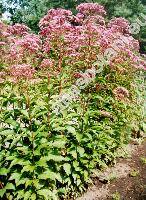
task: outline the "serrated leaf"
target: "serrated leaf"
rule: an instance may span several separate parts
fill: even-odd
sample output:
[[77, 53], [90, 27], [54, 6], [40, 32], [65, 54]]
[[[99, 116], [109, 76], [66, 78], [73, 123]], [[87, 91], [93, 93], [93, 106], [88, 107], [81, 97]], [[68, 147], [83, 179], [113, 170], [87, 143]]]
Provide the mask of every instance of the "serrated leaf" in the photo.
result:
[[33, 172], [35, 168], [35, 166], [30, 165], [26, 165], [26, 167], [25, 165], [21, 171], [21, 173], [26, 172]]
[[71, 174], [71, 165], [69, 163], [65, 163], [63, 166], [63, 167], [65, 171], [68, 176]]
[[17, 158], [15, 158], [11, 163], [9, 168], [10, 168], [15, 165], [20, 164], [21, 166], [21, 160]]
[[21, 138], [21, 135], [20, 135], [15, 138], [13, 140], [10, 146], [11, 149], [16, 143], [17, 145], [18, 140], [19, 142]]
[[68, 152], [73, 156], [73, 158], [77, 159], [75, 158], [77, 158], [77, 154], [76, 150], [72, 150]]
[[48, 166], [47, 163], [46, 157], [41, 157], [39, 161], [37, 162], [36, 163], [37, 166], [43, 167], [47, 167]]
[[29, 180], [26, 180], [25, 184], [25, 188], [27, 188], [27, 187], [32, 185], [33, 181], [34, 180], [27, 179]]
[[48, 156], [42, 157], [46, 159], [46, 161], [48, 161], [52, 160], [58, 162], [63, 161], [68, 159], [63, 157], [64, 156], [59, 155], [49, 154]]
[[25, 192], [24, 196], [24, 200], [28, 200], [31, 196], [31, 192], [27, 191], [28, 192]]
[[11, 183], [7, 183], [7, 185], [5, 187], [6, 191], [8, 189], [15, 190], [15, 186]]
[[9, 180], [15, 180], [15, 184], [16, 183], [20, 180], [21, 174], [17, 173], [13, 173], [10, 177]]
[[78, 187], [81, 183], [81, 180], [79, 179], [78, 178], [76, 183]]
[[50, 196], [51, 198], [52, 194], [51, 190], [46, 189], [42, 189], [37, 192], [37, 193], [42, 196], [45, 197], [46, 200], [48, 200]]
[[26, 184], [24, 183], [29, 179], [27, 178], [23, 178], [25, 179], [20, 179], [16, 184], [16, 186], [18, 186], [22, 184]]
[[78, 142], [80, 143], [82, 139], [83, 135], [79, 133], [76, 132], [75, 136]]
[[43, 179], [44, 180], [49, 179], [54, 180], [58, 179], [56, 180], [59, 180], [61, 183], [62, 179], [59, 173], [54, 172], [48, 169], [44, 172], [44, 173], [38, 176], [39, 179]]
[[38, 190], [40, 190], [44, 185], [44, 184], [39, 182], [39, 179], [34, 179], [33, 182], [33, 186]]
[[21, 190], [17, 192], [17, 195], [16, 200], [22, 199], [22, 198], [24, 195], [24, 190]]
[[37, 193], [45, 198], [45, 200], [51, 199], [52, 196], [53, 200], [58, 200], [57, 195], [54, 193], [55, 192], [48, 189], [42, 189], [37, 192]]

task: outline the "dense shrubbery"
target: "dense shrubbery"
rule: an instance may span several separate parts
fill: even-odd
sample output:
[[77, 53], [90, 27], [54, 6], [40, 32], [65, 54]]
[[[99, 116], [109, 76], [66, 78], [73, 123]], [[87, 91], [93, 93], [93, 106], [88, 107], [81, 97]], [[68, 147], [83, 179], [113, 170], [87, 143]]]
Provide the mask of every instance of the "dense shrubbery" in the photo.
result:
[[[0, 110], [0, 147], [1, 151], [0, 160], [0, 195], [2, 199], [48, 199], [71, 198], [70, 194], [74, 195], [78, 192], [82, 192], [91, 181], [90, 177], [96, 170], [106, 166], [115, 158], [115, 150], [124, 144], [129, 142], [130, 137], [133, 130], [137, 132], [142, 126], [141, 122], [143, 115], [141, 107], [141, 103], [138, 98], [138, 84], [141, 84], [138, 79], [139, 70], [145, 70], [145, 61], [138, 53], [139, 48], [138, 41], [132, 38], [128, 32], [128, 22], [122, 18], [117, 18], [107, 23], [104, 19], [105, 11], [103, 7], [97, 4], [82, 4], [77, 7], [78, 13], [75, 17], [71, 12], [63, 9], [51, 10], [48, 13], [40, 22], [40, 35], [32, 34], [28, 28], [24, 25], [17, 24], [10, 26], [0, 23], [1, 33], [1, 55], [0, 76], [1, 92], [0, 99], [1, 103]], [[101, 67], [97, 61], [97, 56], [107, 54], [107, 49], [112, 48], [115, 41], [118, 41], [117, 54], [108, 58], [110, 62], [104, 65], [103, 70], [99, 73], [93, 73]], [[87, 79], [87, 84], [83, 81]], [[123, 42], [122, 38], [127, 41]], [[63, 100], [63, 104], [59, 103]]]

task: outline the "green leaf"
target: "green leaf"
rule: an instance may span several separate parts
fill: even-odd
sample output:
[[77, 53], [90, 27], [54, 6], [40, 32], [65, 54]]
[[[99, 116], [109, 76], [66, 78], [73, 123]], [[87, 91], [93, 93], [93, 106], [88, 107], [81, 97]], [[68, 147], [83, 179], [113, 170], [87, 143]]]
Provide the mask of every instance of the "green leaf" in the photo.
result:
[[51, 199], [52, 196], [53, 200], [58, 200], [57, 195], [54, 193], [55, 192], [48, 189], [42, 189], [37, 192], [37, 193], [45, 198], [45, 200], [47, 200]]
[[29, 187], [27, 186], [32, 186], [33, 180], [27, 179], [29, 180], [26, 180], [25, 184], [25, 188]]
[[49, 155], [48, 158], [48, 160], [52, 160], [58, 162], [65, 160], [66, 159], [62, 156], [56, 155]]
[[43, 167], [47, 167], [48, 166], [47, 163], [46, 157], [41, 157], [39, 161], [35, 163], [37, 166]]
[[40, 160], [44, 159], [44, 160], [48, 161], [52, 160], [58, 162], [60, 162], [68, 159], [63, 157], [64, 156], [59, 155], [49, 154], [49, 155], [41, 158]]
[[42, 189], [37, 192], [37, 193], [42, 196], [45, 197], [46, 200], [48, 200], [50, 196], [51, 198], [52, 194], [51, 190], [46, 189]]
[[62, 140], [59, 141], [49, 142], [48, 146], [49, 144], [49, 147], [51, 147], [64, 148], [66, 143], [66, 141], [60, 141]]
[[69, 133], [76, 133], [76, 132], [75, 128], [71, 126], [67, 126], [66, 128]]
[[24, 200], [28, 200], [31, 196], [31, 192], [30, 191], [26, 191], [28, 192], [25, 192], [24, 196]]
[[6, 189], [4, 188], [2, 189], [0, 189], [0, 197], [2, 198], [6, 191]]
[[9, 180], [15, 180], [15, 184], [16, 183], [20, 180], [21, 174], [17, 173], [13, 173], [10, 177]]
[[9, 168], [10, 168], [15, 165], [19, 164], [22, 165], [22, 161], [18, 158], [15, 158], [11, 163]]
[[21, 171], [21, 173], [26, 172], [33, 172], [35, 168], [35, 166], [30, 165], [26, 165], [26, 167], [25, 165]]
[[63, 167], [65, 171], [68, 176], [71, 174], [71, 165], [69, 163], [65, 163], [63, 166]]
[[32, 200], [36, 200], [36, 198], [37, 198], [35, 193], [33, 193], [30, 198]]
[[18, 186], [22, 184], [25, 184], [28, 179], [28, 178], [21, 179], [23, 178], [21, 178], [16, 184], [16, 186]]
[[77, 150], [81, 157], [85, 156], [84, 155], [84, 151], [85, 152], [84, 148], [78, 146], [77, 149]]
[[15, 128], [20, 124], [16, 121], [10, 118], [6, 120], [5, 119], [5, 123], [7, 123], [11, 125]]
[[73, 158], [77, 159], [77, 154], [76, 150], [72, 150], [68, 152], [73, 156]]
[[8, 189], [15, 190], [15, 186], [11, 183], [7, 183], [7, 185], [5, 187], [6, 191]]
[[22, 198], [24, 195], [24, 190], [21, 190], [17, 192], [17, 195], [16, 200], [22, 199]]
[[9, 171], [9, 169], [4, 168], [0, 168], [0, 175], [7, 175], [7, 174]]
[[56, 180], [59, 180], [61, 183], [62, 179], [59, 173], [54, 172], [48, 169], [44, 172], [44, 173], [38, 176], [39, 179], [43, 179], [44, 180], [49, 179], [54, 180], [58, 179]]
[[19, 136], [18, 136], [15, 138], [13, 140], [10, 146], [11, 149], [14, 145], [16, 145], [19, 140], [20, 142], [21, 136], [20, 134]]
[[5, 135], [3, 136], [12, 135], [14, 134], [14, 131], [9, 129], [10, 130], [4, 130], [0, 132], [0, 135]]
[[27, 110], [21, 110], [21, 112], [23, 115], [23, 117], [24, 115], [26, 119], [29, 119], [29, 114]]

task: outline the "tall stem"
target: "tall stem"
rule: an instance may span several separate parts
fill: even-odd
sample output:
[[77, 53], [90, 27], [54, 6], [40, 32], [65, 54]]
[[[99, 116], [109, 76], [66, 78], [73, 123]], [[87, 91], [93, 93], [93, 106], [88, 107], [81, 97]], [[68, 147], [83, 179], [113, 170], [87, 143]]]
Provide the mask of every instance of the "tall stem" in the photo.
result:
[[50, 74], [48, 74], [48, 125], [50, 128]]

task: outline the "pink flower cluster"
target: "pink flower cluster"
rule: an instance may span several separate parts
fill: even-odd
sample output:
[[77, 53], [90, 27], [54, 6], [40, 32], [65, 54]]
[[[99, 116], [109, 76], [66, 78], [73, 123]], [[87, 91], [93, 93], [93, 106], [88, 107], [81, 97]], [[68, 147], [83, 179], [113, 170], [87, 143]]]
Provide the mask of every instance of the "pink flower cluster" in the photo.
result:
[[39, 37], [40, 36], [38, 36], [34, 34], [26, 34], [22, 39], [18, 41], [19, 45], [25, 50], [27, 50], [31, 52], [32, 53], [34, 53], [40, 50], [41, 46], [41, 41]]
[[[139, 68], [146, 69], [146, 60], [139, 55], [139, 42], [132, 37], [129, 32], [129, 23], [126, 19], [120, 18], [114, 18], [107, 24], [104, 18], [105, 13], [104, 7], [96, 3], [84, 3], [77, 6], [78, 13], [74, 16], [72, 12], [64, 9], [52, 9], [41, 19], [39, 24], [40, 28], [40, 35], [29, 33], [29, 29], [26, 25], [17, 24], [10, 26], [0, 22], [0, 34], [1, 40], [0, 44], [1, 48], [1, 57], [6, 66], [13, 66], [10, 71], [15, 72], [10, 75], [15, 74], [16, 77], [21, 77], [20, 72], [29, 77], [31, 73], [32, 68], [27, 66], [27, 64], [39, 67], [43, 69], [49, 69], [55, 67], [61, 69], [63, 62], [68, 66], [75, 68], [77, 61], [83, 62], [79, 70], [91, 68], [94, 63], [97, 62], [97, 55], [99, 54], [104, 57], [108, 49], [111, 49], [116, 52], [116, 55], [110, 58], [110, 67], [114, 69], [118, 68], [120, 65], [123, 70], [125, 63], [135, 69]], [[77, 74], [75, 69], [75, 78], [81, 76]], [[29, 73], [23, 73], [27, 68]], [[24, 65], [21, 63], [27, 63]]]
[[129, 21], [121, 17], [117, 18], [115, 18], [111, 20], [108, 24], [108, 27], [114, 29], [116, 31], [118, 31], [124, 34], [128, 34], [129, 32]]
[[20, 24], [17, 23], [17, 24], [10, 26], [9, 25], [7, 32], [8, 30], [8, 34], [9, 33], [12, 35], [17, 35], [21, 36], [27, 33], [28, 33], [29, 29], [30, 30], [26, 25]]
[[53, 60], [49, 59], [43, 59], [43, 61], [41, 63], [40, 67], [43, 68], [52, 68], [54, 63]]
[[21, 60], [26, 56], [30, 55], [30, 57], [35, 54], [38, 54], [41, 49], [41, 41], [39, 37], [40, 36], [38, 36], [34, 34], [30, 34], [28, 33], [23, 36], [24, 37], [18, 38], [11, 38], [9, 45], [9, 51], [8, 49], [10, 56], [11, 54], [11, 58], [17, 60], [17, 61]]
[[10, 74], [13, 78], [13, 80], [29, 79], [32, 79], [35, 72], [35, 69], [30, 66], [31, 65], [26, 64], [22, 64], [20, 65], [14, 65], [9, 68]]
[[129, 97], [129, 91], [124, 87], [119, 87], [121, 86], [118, 87], [113, 90], [113, 93], [117, 99], [122, 100], [124, 100]]
[[77, 10], [81, 13], [85, 15], [92, 15], [96, 14], [101, 15], [106, 15], [106, 12], [103, 6], [102, 6], [97, 3], [84, 3], [80, 4], [78, 7], [77, 5]]
[[70, 17], [71, 19], [72, 13], [71, 11], [68, 11], [64, 9], [52, 9], [48, 11], [47, 15], [43, 17], [40, 21], [39, 25], [41, 30], [40, 34], [44, 36], [48, 36], [46, 35], [58, 33], [59, 34], [66, 31], [66, 30], [70, 30], [71, 26], [71, 24], [69, 22]]
[[47, 14], [47, 15], [44, 16], [40, 21], [39, 25], [40, 27], [44, 27], [48, 26], [50, 21], [55, 20], [59, 20], [60, 22], [64, 22], [64, 20], [68, 19], [72, 14], [72, 12], [68, 10], [62, 9], [50, 9]]

